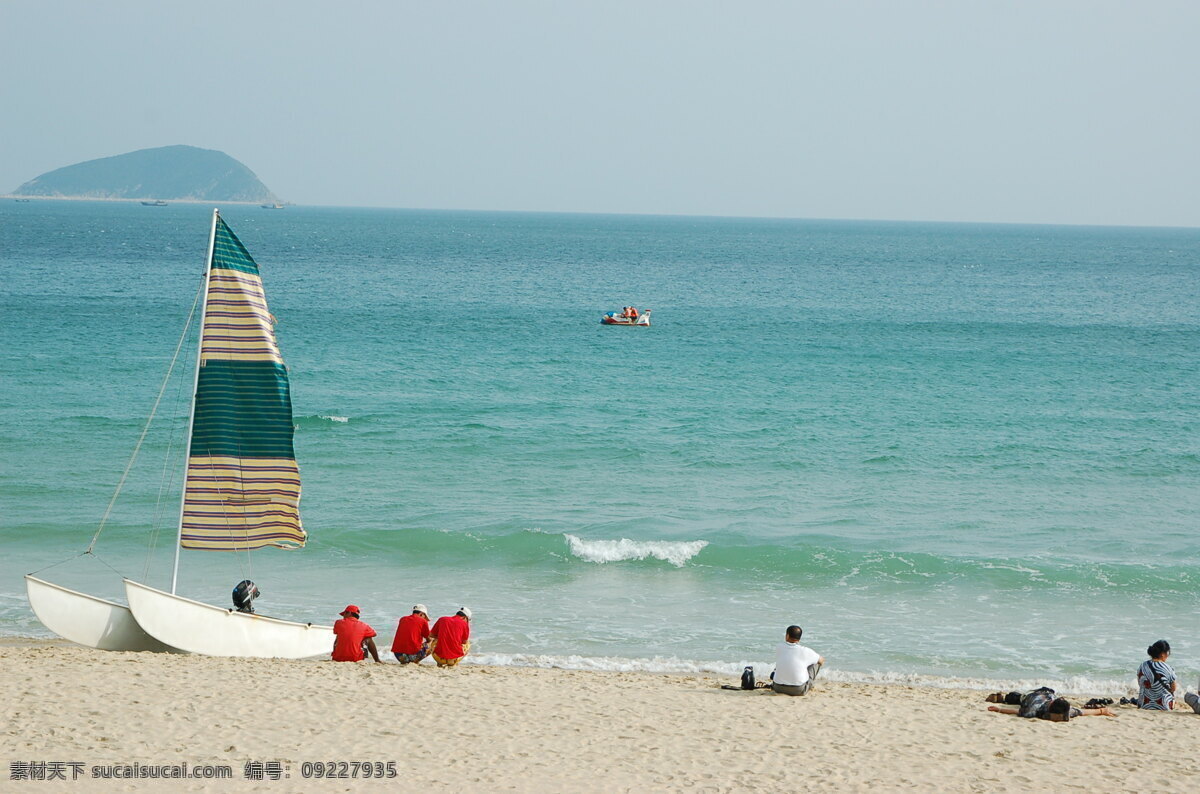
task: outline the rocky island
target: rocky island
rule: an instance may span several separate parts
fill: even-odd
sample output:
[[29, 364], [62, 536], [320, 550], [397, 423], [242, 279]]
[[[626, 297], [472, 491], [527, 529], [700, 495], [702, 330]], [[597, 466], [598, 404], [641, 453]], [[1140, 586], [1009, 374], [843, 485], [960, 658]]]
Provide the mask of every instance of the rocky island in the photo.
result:
[[243, 202], [279, 205], [280, 199], [262, 183], [249, 168], [223, 152], [184, 145], [175, 145], [139, 150], [119, 155], [82, 162], [45, 173], [21, 185], [11, 194], [20, 197]]

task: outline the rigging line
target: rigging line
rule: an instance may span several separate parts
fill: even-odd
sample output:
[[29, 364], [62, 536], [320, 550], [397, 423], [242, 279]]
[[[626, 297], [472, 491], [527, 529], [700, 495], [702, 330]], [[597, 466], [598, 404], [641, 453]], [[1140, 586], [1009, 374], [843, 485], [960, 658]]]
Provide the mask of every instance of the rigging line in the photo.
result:
[[[233, 522], [229, 512], [229, 500], [225, 495], [224, 489], [219, 480], [214, 477], [214, 483], [219, 501], [222, 503], [222, 515], [231, 545], [234, 538]], [[233, 548], [234, 556], [239, 564], [239, 573], [243, 579], [250, 579], [240, 556], [236, 553], [239, 549]], [[215, 467], [210, 458], [210, 471], [215, 471]], [[244, 483], [240, 493], [244, 499], [245, 494]], [[245, 517], [243, 513], [242, 520], [244, 525]]]
[[28, 575], [32, 576], [41, 572], [61, 565], [88, 554], [85, 550], [84, 552], [80, 552], [66, 559], [53, 563], [31, 572]]
[[[249, 538], [249, 533], [245, 526], [245, 521], [243, 521], [243, 533], [245, 548], [245, 574], [244, 578], [249, 579], [253, 577], [251, 549]], [[240, 453], [241, 449], [239, 448], [238, 464], [239, 468], [240, 479], [242, 483], [243, 495], [245, 499], [245, 482], [244, 459]]]
[[149, 571], [163, 527], [163, 494], [173, 490], [173, 469], [168, 475], [168, 469], [174, 461], [173, 452], [173, 438], [168, 443], [167, 454], [164, 459], [164, 470], [162, 476], [162, 482], [156, 502], [155, 513], [150, 534], [142, 577], [142, 581], [148, 581]]
[[108, 563], [103, 559], [97, 555], [92, 552], [86, 552], [111, 570], [123, 579], [129, 578], [128, 577]]
[[201, 293], [206, 284], [202, 283], [188, 316], [187, 322], [178, 342], [166, 375], [161, 386], [152, 408], [129, 460], [112, 496], [96, 532], [85, 552], [91, 554], [103, 530], [118, 497], [139, 453], [142, 444], [148, 432], [160, 402], [168, 384], [180, 351], [188, 334]]
[[[245, 528], [246, 521], [245, 510], [245, 503], [246, 497], [243, 465], [241, 453], [242, 449], [239, 443], [237, 459], [239, 470], [238, 482], [240, 487], [238, 493], [243, 505], [243, 510], [241, 518], [243, 542], [248, 543], [248, 532]], [[233, 548], [234, 557], [239, 565], [239, 573], [243, 579], [251, 579], [251, 574], [247, 572], [246, 561], [244, 561], [239, 553], [240, 549]], [[228, 528], [230, 541], [234, 541], [235, 530], [231, 521], [227, 520], [226, 524]], [[247, 562], [249, 558], [249, 553], [247, 549]]]
[[[155, 512], [141, 581], [148, 581], [149, 571], [161, 532], [164, 513], [163, 496], [173, 491], [174, 476], [179, 467], [173, 456], [176, 445], [176, 440], [183, 432], [180, 422], [176, 421], [169, 425], [172, 429], [167, 440], [167, 450], [164, 459], [163, 470], [160, 476], [160, 485], [156, 500]], [[180, 407], [183, 403], [185, 378], [179, 378], [173, 404], [176, 417], [180, 414]], [[189, 348], [182, 365], [187, 368], [191, 361], [191, 353]]]
[[[182, 434], [181, 422], [176, 421], [171, 426], [171, 430], [167, 438], [167, 448], [160, 480], [160, 485], [156, 501], [155, 526], [158, 527], [161, 523], [164, 509], [162, 503], [164, 494], [172, 490], [177, 466], [173, 458], [175, 451], [177, 438]], [[173, 401], [174, 413], [176, 419], [182, 413], [180, 409], [184, 400], [184, 378], [179, 378], [176, 393]], [[186, 368], [191, 362], [190, 350], [186, 354], [182, 365]]]

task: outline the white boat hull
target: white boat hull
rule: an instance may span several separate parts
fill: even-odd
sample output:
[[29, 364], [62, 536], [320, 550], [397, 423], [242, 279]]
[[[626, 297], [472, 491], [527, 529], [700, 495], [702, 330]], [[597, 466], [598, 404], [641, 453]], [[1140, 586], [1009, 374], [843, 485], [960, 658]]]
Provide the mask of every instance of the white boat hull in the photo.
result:
[[135, 651], [180, 652], [146, 633], [137, 622], [127, 606], [72, 590], [31, 576], [26, 576], [27, 594], [31, 608], [42, 623], [60, 637], [84, 646], [111, 651]]
[[333, 644], [332, 627], [288, 621], [214, 606], [168, 593], [131, 580], [125, 580], [126, 593], [132, 613], [138, 624], [151, 636], [168, 645], [192, 653], [214, 656], [272, 658], [305, 658], [330, 655]]
[[648, 310], [645, 314], [641, 315], [635, 319], [623, 317], [614, 312], [610, 312], [602, 316], [601, 324], [610, 325], [636, 327], [650, 327], [650, 314]]

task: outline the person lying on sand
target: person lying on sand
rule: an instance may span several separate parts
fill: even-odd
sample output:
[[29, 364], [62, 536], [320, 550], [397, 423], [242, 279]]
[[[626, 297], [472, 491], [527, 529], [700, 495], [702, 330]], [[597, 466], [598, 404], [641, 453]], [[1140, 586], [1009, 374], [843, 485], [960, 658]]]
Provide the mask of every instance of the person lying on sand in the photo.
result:
[[[1024, 694], [1018, 691], [1011, 691], [1007, 693], [1001, 692], [990, 693], [985, 699], [986, 702], [1014, 706], [1018, 706], [1021, 704]], [[1085, 703], [1083, 708], [1087, 709], [1094, 708], [1098, 708], [1112, 704], [1114, 700], [1107, 698], [1092, 698]], [[1122, 697], [1121, 704], [1125, 703], [1126, 699]]]
[[1066, 698], [1056, 697], [1053, 690], [1044, 687], [1023, 695], [1019, 706], [1013, 707], [990, 705], [987, 711], [1005, 714], [1016, 715], [1027, 718], [1045, 719], [1051, 721], [1067, 721], [1073, 718], [1083, 716], [1116, 716], [1115, 712], [1106, 707], [1092, 708], [1082, 708], [1072, 707]]
[[[1117, 716], [1113, 710], [1107, 707], [1084, 709], [1072, 707], [1066, 698], [1056, 698], [1050, 705], [1045, 713], [1036, 718], [1052, 721], [1067, 721], [1072, 718], [1084, 716]], [[987, 710], [994, 712], [1013, 715], [1019, 714], [1019, 708], [990, 705]]]
[[803, 631], [798, 625], [790, 625], [785, 632], [785, 641], [777, 646], [775, 671], [771, 674], [771, 689], [776, 693], [794, 696], [804, 695], [809, 691], [825, 659], [811, 649], [799, 644]]

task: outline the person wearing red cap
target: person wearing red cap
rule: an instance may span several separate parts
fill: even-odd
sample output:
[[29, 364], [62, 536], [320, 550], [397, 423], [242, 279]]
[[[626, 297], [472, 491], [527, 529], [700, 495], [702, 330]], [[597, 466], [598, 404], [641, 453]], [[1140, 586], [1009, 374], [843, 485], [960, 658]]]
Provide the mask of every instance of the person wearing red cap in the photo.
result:
[[469, 653], [470, 644], [469, 642], [471, 610], [467, 607], [462, 607], [452, 616], [441, 616], [431, 629], [429, 652], [439, 667], [454, 667]]
[[373, 638], [376, 634], [375, 630], [369, 625], [359, 620], [360, 610], [357, 605], [349, 605], [340, 613], [342, 618], [334, 623], [333, 630], [335, 637], [331, 657], [335, 661], [357, 662], [365, 659], [364, 646], [376, 663], [380, 661]]

